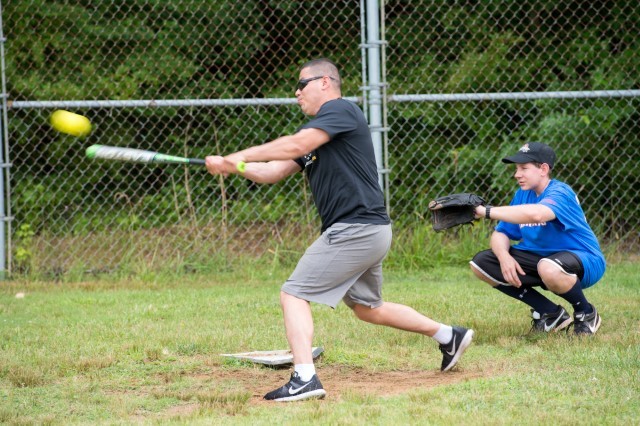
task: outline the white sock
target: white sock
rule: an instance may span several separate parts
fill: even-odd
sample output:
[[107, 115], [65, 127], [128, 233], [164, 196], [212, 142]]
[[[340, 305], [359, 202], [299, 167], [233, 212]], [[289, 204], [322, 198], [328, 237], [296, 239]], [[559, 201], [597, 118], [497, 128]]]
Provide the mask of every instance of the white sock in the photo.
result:
[[314, 364], [296, 364], [294, 368], [301, 380], [306, 381], [304, 382], [311, 380], [311, 379], [315, 373], [316, 374], [315, 368]]
[[452, 340], [453, 336], [453, 332], [452, 327], [444, 324], [441, 324], [441, 325], [439, 329], [433, 337], [438, 343], [442, 344], [446, 344], [450, 342]]

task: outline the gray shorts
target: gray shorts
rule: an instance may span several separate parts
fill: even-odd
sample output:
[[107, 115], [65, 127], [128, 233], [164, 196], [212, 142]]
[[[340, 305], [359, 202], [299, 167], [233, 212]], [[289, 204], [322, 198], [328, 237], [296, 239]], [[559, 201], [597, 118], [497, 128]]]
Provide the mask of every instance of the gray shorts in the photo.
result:
[[357, 304], [375, 308], [382, 305], [382, 262], [390, 248], [392, 237], [391, 225], [336, 223], [329, 228], [307, 249], [289, 278], [281, 288], [283, 292], [310, 302], [321, 303], [335, 308], [342, 299], [350, 308]]

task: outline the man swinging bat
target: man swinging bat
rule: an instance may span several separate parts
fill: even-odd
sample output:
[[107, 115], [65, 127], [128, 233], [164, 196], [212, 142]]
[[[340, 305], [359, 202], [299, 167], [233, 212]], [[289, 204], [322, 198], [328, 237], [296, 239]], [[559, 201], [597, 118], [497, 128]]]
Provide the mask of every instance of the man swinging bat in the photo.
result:
[[[377, 178], [377, 171], [372, 141], [367, 121], [358, 106], [341, 98], [341, 78], [335, 63], [325, 58], [309, 61], [301, 67], [295, 93], [301, 110], [313, 118], [299, 128], [296, 133], [225, 156], [210, 156], [206, 158], [206, 167], [212, 175], [237, 173], [257, 183], [274, 183], [303, 170], [307, 175], [316, 206], [322, 219], [322, 234], [306, 251], [291, 275], [281, 288], [280, 298], [287, 338], [293, 355], [294, 371], [289, 382], [265, 395], [266, 400], [289, 401], [324, 397], [326, 393], [316, 373], [312, 357], [313, 322], [310, 302], [321, 303], [335, 308], [341, 300], [363, 321], [422, 334], [434, 338], [439, 344], [443, 356], [441, 371], [448, 371], [455, 365], [473, 338], [473, 330], [438, 323], [407, 306], [384, 301], [382, 297], [382, 263], [391, 245], [392, 231]], [[243, 173], [238, 170], [238, 164], [245, 164]]]

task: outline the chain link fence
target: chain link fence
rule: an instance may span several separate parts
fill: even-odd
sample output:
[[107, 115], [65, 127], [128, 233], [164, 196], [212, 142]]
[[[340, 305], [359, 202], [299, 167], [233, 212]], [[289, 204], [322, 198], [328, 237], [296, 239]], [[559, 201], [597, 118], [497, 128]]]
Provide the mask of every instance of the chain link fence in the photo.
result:
[[[354, 1], [130, 1], [13, 0], [2, 4], [7, 90], [10, 205], [9, 265], [14, 273], [34, 273], [57, 276], [72, 273], [221, 268], [240, 256], [268, 259], [275, 266], [296, 258], [319, 231], [319, 221], [304, 179], [295, 177], [271, 186], [256, 185], [237, 177], [222, 180], [209, 175], [200, 167], [136, 165], [86, 160], [84, 150], [93, 143], [133, 147], [192, 157], [229, 152], [293, 132], [306, 120], [292, 98], [300, 64], [315, 57], [328, 56], [342, 66], [344, 95], [358, 100], [366, 111], [365, 4]], [[639, 132], [640, 7], [634, 2], [480, 1], [388, 1], [380, 8], [384, 110], [386, 185], [390, 211], [397, 228], [410, 230], [425, 224], [428, 200], [447, 192], [476, 191], [495, 204], [506, 203], [515, 189], [510, 170], [499, 159], [531, 139], [550, 143], [559, 153], [555, 176], [572, 184], [602, 241], [629, 250], [639, 249], [637, 204]], [[52, 110], [61, 107], [88, 116], [93, 124], [92, 134], [83, 140], [58, 134], [47, 123]]]

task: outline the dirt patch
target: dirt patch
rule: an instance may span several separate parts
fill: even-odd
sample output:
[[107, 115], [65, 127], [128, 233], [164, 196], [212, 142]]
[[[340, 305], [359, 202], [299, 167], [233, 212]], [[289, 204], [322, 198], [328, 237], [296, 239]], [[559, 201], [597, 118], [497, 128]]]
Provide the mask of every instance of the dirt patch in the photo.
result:
[[[490, 375], [487, 371], [476, 371], [470, 372], [459, 369], [445, 373], [437, 371], [402, 371], [382, 372], [336, 366], [323, 366], [318, 369], [319, 377], [327, 393], [326, 400], [339, 400], [345, 395], [354, 394], [358, 395], [391, 396], [422, 389], [428, 389], [438, 386], [452, 384]], [[241, 387], [252, 393], [251, 403], [268, 403], [262, 399], [264, 394], [282, 385], [288, 380], [291, 373], [291, 369], [256, 369], [252, 370], [217, 370], [212, 375], [218, 380], [235, 382]]]

